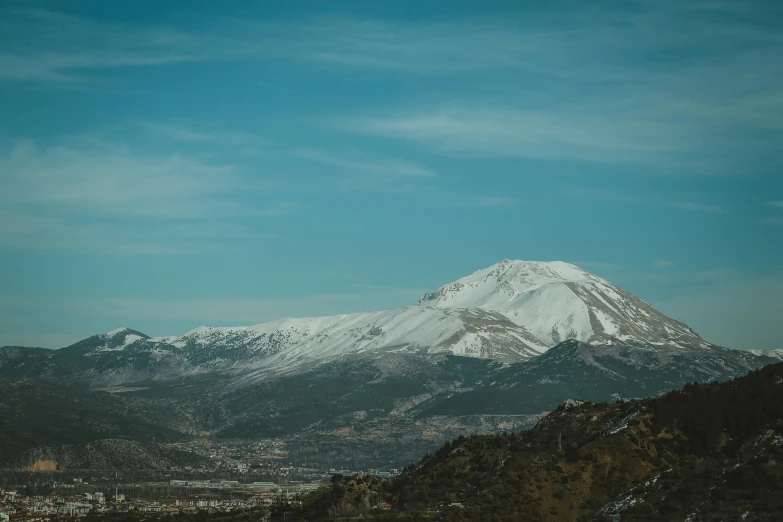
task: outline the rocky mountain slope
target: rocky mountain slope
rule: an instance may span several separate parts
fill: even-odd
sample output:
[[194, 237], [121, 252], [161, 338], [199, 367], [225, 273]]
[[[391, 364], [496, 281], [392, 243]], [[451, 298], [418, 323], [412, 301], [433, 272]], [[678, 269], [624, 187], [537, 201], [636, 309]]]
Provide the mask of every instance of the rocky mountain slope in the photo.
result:
[[[778, 494], [783, 486], [783, 364], [774, 364], [727, 383], [693, 384], [659, 398], [606, 404], [568, 400], [529, 431], [508, 435], [461, 437], [444, 445], [439, 451], [408, 467], [401, 476], [386, 480], [371, 476], [335, 477], [333, 485], [305, 497], [302, 511], [286, 513], [287, 520], [321, 520], [360, 515], [387, 520], [504, 521], [745, 520], [775, 520], [783, 510], [783, 498]], [[391, 503], [391, 512], [372, 509], [381, 502]]]
[[432, 415], [505, 414], [533, 414], [552, 410], [568, 398], [596, 401], [652, 397], [680, 387], [689, 382], [708, 382], [726, 380], [764, 365], [780, 362], [778, 354], [753, 355], [747, 352], [716, 347], [708, 349], [697, 348], [686, 350], [682, 348], [641, 343], [619, 342], [609, 345], [594, 345], [572, 340], [559, 344], [537, 358], [497, 369], [479, 386], [468, 387], [434, 397], [417, 405], [417, 410]]

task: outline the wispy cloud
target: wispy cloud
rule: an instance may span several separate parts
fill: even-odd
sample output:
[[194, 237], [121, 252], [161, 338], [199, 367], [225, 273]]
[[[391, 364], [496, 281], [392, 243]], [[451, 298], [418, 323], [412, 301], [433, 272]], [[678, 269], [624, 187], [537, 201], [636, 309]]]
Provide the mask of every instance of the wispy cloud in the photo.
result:
[[725, 269], [721, 268], [714, 268], [716, 269], [704, 270], [700, 271], [696, 273], [696, 276], [703, 279], [720, 279], [729, 277], [735, 274], [730, 270]]
[[[279, 194], [306, 195], [308, 190], [286, 178], [285, 167], [275, 169], [274, 178], [258, 174], [259, 157], [313, 162], [334, 170], [319, 177], [319, 190], [335, 191], [356, 190], [420, 193], [428, 189], [422, 183], [437, 176], [433, 170], [416, 163], [351, 149], [331, 150], [301, 147], [273, 141], [252, 133], [224, 130], [222, 126], [191, 122], [137, 121], [48, 145], [21, 139], [0, 150], [0, 181], [5, 189], [0, 194], [0, 245], [28, 248], [79, 248], [148, 255], [203, 252], [218, 249], [247, 240], [272, 240], [276, 235], [261, 222], [266, 217], [290, 215], [298, 210], [299, 203]], [[481, 200], [482, 205], [501, 204], [501, 200]]]
[[[340, 50], [312, 56], [346, 66], [437, 73], [452, 64], [451, 72], [481, 67], [484, 81], [467, 93], [445, 91], [371, 114], [344, 114], [334, 119], [333, 126], [344, 131], [375, 135], [418, 143], [444, 154], [536, 158], [644, 165], [673, 173], [738, 174], [762, 164], [762, 157], [778, 158], [775, 146], [783, 130], [783, 98], [778, 87], [783, 75], [774, 65], [783, 51], [783, 38], [763, 16], [739, 2], [708, 3], [638, 2], [611, 11], [585, 7], [550, 13], [534, 13], [510, 23], [499, 19], [474, 23], [473, 27], [455, 23], [378, 28], [356, 24]], [[748, 128], [767, 134], [749, 139]]]
[[624, 267], [620, 264], [610, 262], [592, 261], [578, 261], [574, 262], [577, 266], [595, 269], [616, 270], [620, 270]]
[[[386, 71], [426, 78], [461, 75], [471, 81], [434, 85], [423, 83], [416, 99], [388, 104], [373, 111], [344, 111], [330, 123], [341, 130], [415, 142], [444, 154], [536, 158], [640, 165], [674, 173], [738, 174], [780, 163], [778, 144], [783, 133], [783, 70], [776, 65], [783, 50], [783, 36], [769, 20], [774, 14], [761, 5], [733, 0], [687, 2], [634, 0], [608, 10], [591, 6], [557, 6], [524, 13], [511, 11], [492, 17], [427, 20], [374, 20], [347, 16], [313, 17], [289, 21], [209, 19], [197, 27], [108, 24], [40, 10], [4, 10], [0, 19], [0, 79], [77, 83], [93, 78], [96, 72], [115, 68], [172, 64], [178, 62], [270, 59], [303, 62], [322, 75], [348, 70], [379, 73]], [[179, 134], [180, 139], [198, 141], [205, 136]], [[240, 140], [244, 137], [225, 135], [221, 139]]]
[[[548, 110], [522, 109], [507, 107], [472, 107], [468, 104], [434, 112], [427, 110], [388, 117], [343, 119], [336, 125], [344, 130], [414, 141], [453, 155], [506, 156], [536, 158], [552, 158], [606, 162], [610, 163], [651, 161], [663, 154], [675, 152], [680, 147], [668, 142], [661, 124], [645, 125], [638, 121], [616, 119], [596, 116], [574, 116], [575, 107]], [[510, 101], [511, 106], [518, 104]]]
[[[411, 161], [353, 147], [345, 147], [332, 149], [300, 146], [246, 132], [224, 130], [221, 125], [208, 125], [202, 122], [177, 122], [143, 121], [134, 123], [131, 127], [165, 143], [190, 145], [201, 154], [214, 153], [222, 157], [284, 160], [303, 160], [319, 165], [318, 190], [349, 191], [355, 190], [391, 192], [421, 192], [427, 190], [425, 183], [437, 177], [437, 173], [427, 166]], [[278, 181], [265, 181], [256, 188], [285, 188], [284, 175], [277, 175]], [[289, 192], [295, 183], [288, 183]], [[301, 185], [297, 190], [302, 191]]]
[[[0, 309], [6, 316], [15, 314], [22, 310], [46, 310], [83, 317], [90, 317], [91, 324], [104, 324], [104, 330], [126, 325], [139, 329], [150, 335], [182, 335], [187, 330], [173, 331], [146, 331], [145, 325], [161, 321], [185, 323], [189, 329], [203, 324], [216, 325], [250, 325], [287, 317], [306, 317], [353, 313], [376, 310], [391, 306], [404, 306], [415, 302], [428, 289], [418, 288], [397, 288], [369, 285], [353, 285], [353, 289], [347, 292], [323, 294], [284, 299], [176, 299], [78, 298], [80, 297], [39, 299], [24, 297], [14, 298], [0, 297]], [[44, 332], [38, 335], [22, 333], [15, 334], [11, 330], [0, 332], [0, 346], [9, 343], [56, 347], [62, 346], [64, 342], [83, 338], [102, 331], [97, 329], [85, 330], [75, 339], [65, 334], [48, 334]]]
[[13, 246], [44, 248], [97, 248], [139, 253], [189, 252], [206, 248], [214, 241], [225, 242], [237, 237], [270, 239], [273, 234], [256, 228], [260, 217], [289, 214], [295, 209], [295, 202], [276, 201], [266, 204], [251, 204], [235, 197], [242, 192], [265, 190], [265, 184], [242, 176], [238, 167], [231, 164], [206, 162], [198, 157], [181, 153], [158, 154], [100, 141], [80, 142], [44, 148], [28, 140], [14, 144], [0, 156], [0, 181], [4, 188], [0, 196], [2, 219], [0, 223], [0, 243]]
[[718, 342], [728, 347], [740, 349], [770, 349], [783, 347], [779, 335], [780, 310], [783, 309], [783, 278], [778, 277], [760, 278], [737, 277], [719, 278], [714, 283], [677, 297], [673, 297], [653, 302], [655, 306], [664, 312], [683, 321], [693, 328], [709, 341]]
[[238, 241], [266, 241], [275, 239], [275, 235], [260, 227], [224, 218], [212, 219], [204, 216], [150, 221], [124, 218], [115, 215], [108, 219], [95, 219], [94, 214], [87, 218], [82, 215], [57, 208], [32, 212], [0, 210], [0, 246], [33, 249], [59, 249], [97, 251], [109, 253], [147, 255], [192, 254], [223, 250], [235, 247]]
[[170, 26], [154, 27], [136, 27], [106, 24], [49, 11], [28, 9], [18, 11], [8, 7], [2, 10], [1, 32], [6, 36], [0, 40], [0, 78], [10, 80], [31, 80], [53, 82], [78, 83], [85, 79], [84, 75], [99, 69], [139, 66], [160, 65], [205, 59], [207, 48], [186, 32]]
[[292, 149], [291, 154], [306, 159], [343, 168], [358, 173], [373, 176], [379, 176], [393, 178], [424, 178], [437, 176], [435, 172], [425, 167], [411, 162], [381, 158], [371, 159], [352, 151], [342, 155], [319, 149]]
[[[776, 226], [783, 227], [783, 217], [775, 216], [762, 218], [761, 222], [766, 225]], [[767, 206], [777, 209], [783, 210], [783, 201], [779, 200], [772, 200], [767, 202]]]
[[461, 73], [512, 67], [525, 67], [525, 61], [532, 62], [534, 57], [542, 58], [541, 46], [548, 38], [539, 31], [528, 32], [511, 23], [500, 23], [495, 19], [461, 20], [430, 23], [426, 22], [402, 22], [362, 19], [343, 16], [332, 16], [285, 24], [262, 22], [247, 22], [273, 42], [285, 42], [285, 55], [289, 58], [323, 63], [332, 66], [360, 69], [384, 70], [428, 75]]
[[175, 143], [189, 143], [228, 147], [235, 149], [246, 149], [258, 153], [275, 145], [275, 141], [247, 132], [233, 131], [211, 128], [204, 128], [204, 125], [191, 122], [187, 123], [180, 123], [153, 121], [140, 121], [134, 125], [153, 136]]
[[724, 214], [729, 212], [722, 207], [700, 203], [688, 202], [674, 202], [669, 204], [669, 206], [674, 208], [691, 211], [712, 214]]
[[566, 197], [573, 198], [607, 201], [612, 201], [635, 204], [642, 203], [646, 203], [650, 202], [650, 198], [645, 198], [635, 193], [630, 194], [613, 188], [587, 187], [570, 186], [564, 188], [562, 195]]
[[446, 204], [450, 206], [463, 207], [486, 208], [505, 207], [519, 204], [520, 202], [517, 198], [494, 196], [485, 196], [481, 197], [476, 197], [469, 199], [456, 199], [448, 201]]
[[[73, 83], [85, 80], [91, 71], [125, 67], [154, 66], [185, 62], [227, 60], [243, 60], [273, 57], [351, 68], [385, 70], [422, 74], [441, 74], [522, 66], [538, 55], [540, 63], [545, 59], [539, 48], [548, 41], [546, 34], [524, 34], [515, 25], [489, 20], [450, 21], [439, 23], [404, 23], [339, 16], [309, 18], [288, 22], [219, 18], [194, 29], [165, 25], [133, 26], [96, 21], [40, 9], [8, 9], [3, 9], [4, 21], [0, 26], [8, 37], [8, 43], [0, 48], [0, 78]], [[302, 90], [285, 88], [266, 80], [259, 80], [258, 85], [301, 95]], [[34, 33], [37, 38], [21, 38]]]
[[728, 214], [729, 210], [723, 207], [710, 204], [687, 201], [671, 201], [671, 195], [664, 196], [653, 193], [647, 194], [643, 197], [636, 194], [637, 191], [631, 194], [625, 194], [621, 191], [615, 189], [611, 189], [592, 187], [568, 187], [564, 193], [566, 196], [593, 200], [612, 201], [624, 203], [631, 203], [636, 205], [643, 204], [655, 207], [666, 207], [695, 212], [709, 214]]
[[[413, 191], [421, 190], [420, 183], [438, 175], [434, 170], [418, 163], [354, 148], [331, 149], [299, 146], [245, 132], [222, 130], [220, 126], [194, 122], [157, 122], [146, 121], [137, 123], [133, 126], [157, 139], [162, 139], [167, 143], [195, 145], [202, 152], [210, 150], [234, 157], [245, 156], [304, 160], [333, 168], [334, 175], [322, 175], [322, 179], [331, 178], [331, 182], [320, 183], [326, 188], [338, 190]], [[273, 182], [266, 182], [269, 188], [273, 187]]]
[[204, 212], [205, 206], [212, 212], [228, 214], [253, 210], [239, 207], [234, 201], [220, 196], [248, 188], [232, 164], [208, 164], [194, 157], [178, 153], [159, 155], [135, 151], [123, 145], [108, 143], [75, 144], [66, 146], [40, 147], [29, 140], [15, 143], [0, 159], [0, 175], [5, 187], [0, 199], [7, 204], [57, 204], [78, 207], [84, 213], [97, 212], [108, 214], [134, 215], [140, 217], [168, 217], [187, 216]]
[[662, 259], [661, 259], [653, 261], [653, 266], [658, 269], [665, 269], [673, 267], [676, 263], [670, 260]]
[[34, 347], [55, 349], [71, 345], [86, 337], [76, 334], [62, 333], [32, 332], [26, 332], [20, 333], [5, 331], [0, 337], [0, 346], [17, 346]]

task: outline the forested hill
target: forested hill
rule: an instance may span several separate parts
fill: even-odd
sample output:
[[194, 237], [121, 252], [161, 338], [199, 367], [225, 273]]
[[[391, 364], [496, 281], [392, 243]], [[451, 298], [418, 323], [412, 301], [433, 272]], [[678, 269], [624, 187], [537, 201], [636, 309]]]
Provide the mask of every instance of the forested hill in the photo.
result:
[[154, 422], [161, 416], [159, 412], [133, 408], [120, 397], [104, 392], [86, 390], [49, 381], [32, 379], [12, 380], [0, 378], [0, 468], [18, 469], [36, 465], [55, 466], [59, 468], [121, 469], [156, 468], [176, 464], [187, 465], [205, 462], [200, 457], [164, 448], [157, 443], [184, 440], [190, 436]]
[[[726, 383], [692, 384], [659, 398], [609, 404], [567, 402], [529, 431], [509, 435], [462, 437], [443, 446], [439, 451], [406, 469], [398, 478], [383, 480], [373, 476], [335, 477], [334, 484], [308, 496], [300, 513], [287, 513], [287, 520], [324, 520], [360, 515], [393, 520], [497, 521], [682, 520], [777, 520], [783, 510], [783, 393], [783, 364], [774, 364]], [[389, 503], [389, 511], [374, 507], [380, 503]]]

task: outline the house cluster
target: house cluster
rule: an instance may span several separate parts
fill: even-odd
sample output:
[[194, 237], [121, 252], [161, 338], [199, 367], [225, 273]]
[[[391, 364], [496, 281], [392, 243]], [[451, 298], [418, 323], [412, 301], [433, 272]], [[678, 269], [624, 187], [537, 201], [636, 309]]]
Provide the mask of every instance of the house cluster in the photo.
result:
[[278, 484], [271, 482], [263, 482], [241, 483], [235, 480], [170, 480], [169, 484], [173, 486], [196, 488], [213, 489], [239, 488], [253, 490], [264, 490], [276, 492], [283, 491]]
[[26, 521], [31, 522], [48, 520], [52, 515], [67, 516], [85, 516], [91, 512], [101, 513], [106, 512], [108, 504], [102, 493], [88, 494], [73, 497], [53, 495], [43, 495], [27, 496], [21, 495], [14, 491], [6, 491], [0, 490], [0, 522]]
[[285, 442], [277, 440], [264, 440], [248, 442], [221, 442], [213, 441], [206, 437], [202, 437], [190, 441], [168, 444], [173, 448], [197, 454], [209, 458], [214, 465], [210, 468], [197, 471], [226, 472], [245, 474], [254, 472], [275, 473], [277, 469], [281, 467], [288, 454], [286, 450]]
[[273, 504], [278, 500], [279, 495], [271, 491], [264, 491], [248, 498], [236, 499], [191, 499], [168, 499], [164, 501], [126, 498], [124, 494], [118, 494], [108, 499], [101, 493], [86, 493], [76, 496], [41, 495], [29, 496], [20, 495], [15, 491], [0, 491], [0, 522], [48, 522], [51, 516], [84, 517], [91, 513], [126, 513], [130, 512], [149, 513], [166, 513], [170, 514], [193, 513], [200, 511], [217, 512], [227, 512], [236, 511]]
[[358, 475], [374, 475], [380, 478], [391, 478], [399, 475], [399, 469], [393, 468], [383, 470], [370, 468], [370, 469], [363, 471], [354, 471], [346, 469], [338, 469], [332, 468], [328, 470], [328, 476], [332, 476], [336, 474], [347, 476]]
[[[188, 469], [179, 471], [195, 471], [202, 475], [214, 473], [228, 474], [234, 477], [242, 477], [244, 482], [258, 478], [276, 481], [282, 483], [301, 482], [327, 482], [333, 474], [353, 475], [359, 472], [345, 469], [326, 469], [333, 464], [310, 459], [311, 464], [307, 465], [309, 453], [304, 458], [292, 456], [285, 441], [274, 439], [247, 441], [219, 441], [206, 436], [167, 445], [172, 448], [200, 455], [209, 459], [213, 463], [210, 469]], [[368, 469], [362, 473], [387, 478], [398, 475], [397, 469]], [[192, 484], [191, 487], [215, 487], [213, 486]]]

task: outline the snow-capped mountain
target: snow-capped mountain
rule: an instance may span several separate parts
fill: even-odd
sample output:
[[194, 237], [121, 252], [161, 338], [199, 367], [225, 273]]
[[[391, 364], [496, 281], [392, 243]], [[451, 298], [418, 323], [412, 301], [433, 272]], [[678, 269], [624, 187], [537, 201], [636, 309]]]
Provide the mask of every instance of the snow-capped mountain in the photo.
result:
[[668, 317], [637, 297], [574, 265], [562, 262], [538, 262], [505, 260], [497, 264], [441, 287], [434, 292], [425, 294], [420, 300], [420, 306], [447, 308], [478, 308], [500, 312], [516, 324], [523, 326], [550, 347], [567, 339], [589, 342], [603, 341], [608, 336], [624, 341], [629, 340], [690, 346], [706, 344], [697, 334], [684, 324]]
[[515, 324], [502, 315], [490, 310], [454, 309], [434, 309], [412, 306], [375, 312], [302, 319], [285, 319], [243, 328], [219, 328], [201, 327], [179, 338], [161, 338], [160, 340], [179, 347], [197, 346], [222, 347], [229, 350], [241, 348], [256, 358], [253, 367], [279, 367], [348, 354], [382, 350], [413, 350], [430, 354], [447, 353], [466, 356], [491, 358], [509, 362], [527, 359], [546, 350], [547, 346], [523, 327]]
[[118, 352], [139, 341], [150, 339], [147, 335], [129, 328], [121, 327], [106, 333], [90, 337], [70, 346], [69, 349], [75, 352], [93, 355], [106, 352]]
[[567, 339], [597, 344], [624, 341], [707, 349], [711, 346], [684, 324], [668, 317], [639, 298], [576, 266], [562, 262], [537, 262], [505, 260], [424, 295], [417, 305], [383, 311], [315, 318], [284, 319], [247, 327], [200, 327], [180, 337], [155, 338], [151, 340], [183, 348], [190, 354], [202, 353], [204, 363], [216, 349], [235, 364], [242, 358], [249, 369], [285, 369], [305, 363], [337, 356], [383, 350], [400, 350], [490, 358], [510, 363], [526, 360]]
[[562, 262], [538, 262], [505, 260], [424, 295], [417, 304], [397, 309], [313, 318], [288, 318], [246, 327], [200, 327], [181, 336], [151, 337], [125, 327], [92, 337], [57, 351], [35, 355], [36, 364], [26, 362], [33, 355], [7, 349], [0, 354], [0, 374], [20, 372], [34, 376], [37, 366], [41, 375], [61, 376], [90, 382], [95, 387], [151, 380], [163, 380], [219, 372], [263, 378], [268, 375], [294, 372], [320, 362], [342, 357], [371, 354], [405, 353], [429, 356], [454, 355], [496, 360], [507, 364], [529, 360], [561, 342], [571, 339], [596, 345], [658, 346], [662, 358], [673, 349], [709, 351], [715, 349], [684, 324], [668, 317], [639, 298], [574, 265]]

